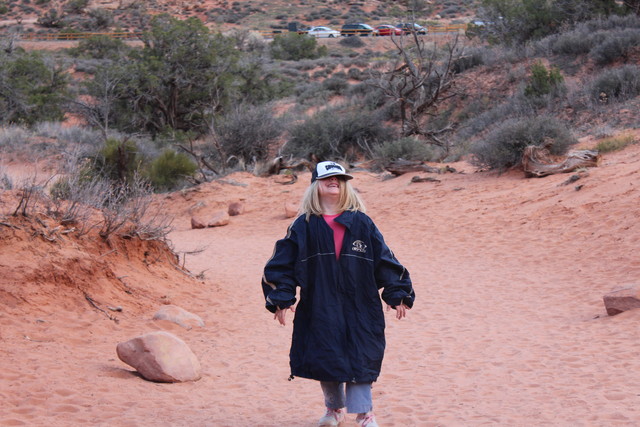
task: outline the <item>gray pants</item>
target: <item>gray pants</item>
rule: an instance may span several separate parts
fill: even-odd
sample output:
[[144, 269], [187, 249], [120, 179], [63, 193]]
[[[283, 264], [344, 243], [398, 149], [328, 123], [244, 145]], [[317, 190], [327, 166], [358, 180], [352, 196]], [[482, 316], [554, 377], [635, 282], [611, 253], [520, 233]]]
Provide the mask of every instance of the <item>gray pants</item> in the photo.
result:
[[333, 409], [338, 409], [346, 407], [348, 413], [366, 413], [372, 410], [373, 406], [372, 401], [371, 383], [353, 383], [323, 382], [322, 380], [321, 385], [324, 395], [326, 407]]

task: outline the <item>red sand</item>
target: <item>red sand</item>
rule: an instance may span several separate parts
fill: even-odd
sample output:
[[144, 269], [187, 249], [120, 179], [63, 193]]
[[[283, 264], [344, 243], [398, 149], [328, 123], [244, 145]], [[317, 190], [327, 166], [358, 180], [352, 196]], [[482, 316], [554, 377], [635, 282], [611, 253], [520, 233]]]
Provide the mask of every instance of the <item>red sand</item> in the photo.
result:
[[[640, 190], [640, 145], [634, 145], [620, 152], [603, 155], [603, 163], [574, 184], [563, 185], [569, 174], [526, 180], [521, 172], [477, 173], [465, 162], [454, 166], [467, 173], [438, 175], [441, 182], [410, 183], [413, 173], [383, 182], [377, 174], [356, 171], [354, 182], [391, 248], [412, 274], [417, 296], [415, 308], [400, 322], [388, 312], [387, 349], [381, 377], [374, 387], [375, 411], [381, 426], [626, 426], [640, 423], [640, 310], [608, 318], [601, 299], [609, 290], [640, 281]], [[310, 176], [307, 172], [295, 185], [279, 185], [274, 178], [260, 178], [237, 172], [224, 180], [165, 197], [165, 207], [176, 217], [170, 239], [188, 269], [205, 280], [194, 280], [176, 270], [146, 267], [135, 259], [143, 249], [131, 249], [127, 258], [111, 258], [86, 270], [86, 280], [98, 283], [103, 268], [112, 268], [125, 284], [138, 287], [136, 298], [120, 289], [89, 288], [104, 305], [124, 307], [117, 324], [77, 295], [42, 291], [26, 277], [20, 291], [37, 297], [29, 304], [0, 293], [0, 426], [314, 426], [324, 410], [319, 384], [302, 378], [287, 382], [291, 324], [281, 327], [263, 307], [260, 274], [277, 238], [282, 238], [291, 219], [284, 218], [284, 203], [299, 200]], [[115, 356], [116, 343], [158, 328], [168, 330], [186, 341], [203, 365], [203, 378], [195, 383], [159, 384], [143, 380]], [[0, 268], [17, 278], [37, 253], [48, 250], [41, 239], [24, 239], [8, 249], [0, 238]], [[247, 210], [224, 227], [190, 230], [190, 212], [214, 212], [242, 198]], [[203, 317], [207, 327], [189, 330], [150, 318], [163, 301], [168, 301]], [[61, 250], [57, 248], [50, 265], [56, 265]], [[3, 214], [11, 207], [0, 204]]]

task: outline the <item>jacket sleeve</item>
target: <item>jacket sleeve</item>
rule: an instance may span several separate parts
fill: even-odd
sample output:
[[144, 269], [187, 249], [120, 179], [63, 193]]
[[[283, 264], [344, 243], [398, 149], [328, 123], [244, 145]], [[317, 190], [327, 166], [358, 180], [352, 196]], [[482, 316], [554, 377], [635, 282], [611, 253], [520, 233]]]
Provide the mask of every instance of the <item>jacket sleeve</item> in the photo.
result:
[[296, 296], [295, 263], [298, 251], [298, 245], [292, 223], [289, 228], [286, 237], [277, 241], [275, 245], [273, 255], [268, 261], [264, 269], [262, 280], [262, 287], [266, 303], [266, 308], [271, 312], [275, 313], [277, 308], [284, 309], [294, 305], [296, 301]]
[[403, 303], [410, 308], [412, 307], [415, 299], [415, 295], [409, 273], [399, 262], [386, 244], [382, 235], [374, 225], [372, 241], [374, 247], [375, 275], [378, 288], [383, 288], [382, 299], [393, 308]]

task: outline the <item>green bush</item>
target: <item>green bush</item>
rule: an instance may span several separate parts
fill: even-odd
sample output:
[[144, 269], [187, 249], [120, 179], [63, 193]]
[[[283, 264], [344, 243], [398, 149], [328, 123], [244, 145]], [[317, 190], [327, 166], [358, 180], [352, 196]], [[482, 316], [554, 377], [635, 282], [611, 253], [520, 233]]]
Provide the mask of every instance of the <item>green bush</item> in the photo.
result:
[[525, 96], [532, 97], [537, 97], [558, 92], [560, 86], [564, 80], [559, 70], [552, 66], [549, 70], [540, 62], [535, 62], [531, 68], [531, 75], [529, 79], [529, 82], [524, 91]]
[[632, 135], [624, 135], [604, 139], [597, 143], [594, 149], [601, 153], [605, 153], [620, 150], [628, 146], [637, 142]]
[[271, 45], [271, 54], [274, 59], [289, 60], [316, 59], [327, 54], [327, 46], [319, 46], [315, 38], [293, 32], [282, 35], [276, 35]]
[[617, 68], [608, 69], [599, 74], [588, 87], [591, 100], [596, 103], [605, 104], [616, 102], [621, 102], [635, 97], [640, 94], [640, 67], [636, 65], [627, 65]]
[[147, 169], [145, 176], [155, 190], [159, 191], [172, 190], [176, 188], [195, 173], [197, 166], [185, 153], [177, 153], [172, 150], [165, 150], [161, 155], [152, 160]]
[[471, 147], [472, 160], [475, 165], [503, 171], [509, 168], [520, 165], [524, 149], [529, 145], [542, 145], [551, 139], [553, 143], [550, 149], [551, 153], [557, 155], [564, 154], [570, 145], [577, 143], [577, 139], [573, 136], [567, 126], [553, 117], [538, 116], [534, 118], [516, 119], [510, 119], [500, 124], [483, 139]]
[[0, 124], [13, 123], [31, 125], [40, 121], [58, 121], [63, 119], [64, 113], [62, 109], [67, 94], [68, 76], [61, 65], [51, 58], [37, 52], [16, 52], [9, 55], [0, 52]]
[[141, 156], [139, 156], [137, 146], [135, 142], [131, 140], [120, 140], [113, 138], [108, 138], [103, 147], [93, 160], [91, 175], [104, 177], [113, 182], [124, 182], [132, 180], [134, 176], [138, 171], [142, 162]]

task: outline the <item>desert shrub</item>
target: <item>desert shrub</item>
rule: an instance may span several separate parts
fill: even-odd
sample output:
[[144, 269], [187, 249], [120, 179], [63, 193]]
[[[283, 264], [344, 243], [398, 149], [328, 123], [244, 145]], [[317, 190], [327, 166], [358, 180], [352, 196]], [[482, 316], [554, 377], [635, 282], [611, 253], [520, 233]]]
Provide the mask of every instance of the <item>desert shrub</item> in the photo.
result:
[[581, 28], [559, 34], [550, 44], [550, 49], [552, 53], [557, 54], [571, 55], [575, 56], [588, 53], [590, 52], [592, 48], [602, 42], [606, 37], [605, 32], [600, 32], [594, 33]]
[[327, 54], [327, 46], [320, 46], [315, 38], [293, 32], [282, 35], [276, 35], [271, 45], [271, 54], [274, 59], [287, 60], [315, 59]]
[[11, 177], [7, 174], [2, 165], [0, 165], [0, 190], [9, 190], [13, 189], [13, 181]]
[[629, 28], [640, 28], [640, 16], [632, 14], [622, 15], [618, 15], [614, 14], [607, 17], [594, 19], [578, 24], [577, 28], [586, 28], [587, 31], [592, 32], [603, 30], [619, 30]]
[[493, 41], [504, 43], [521, 45], [530, 40], [539, 39], [558, 32], [570, 25], [575, 25], [575, 23], [587, 21], [599, 16], [608, 16], [615, 13], [619, 8], [614, 1], [593, 1], [575, 0], [547, 1], [543, 2], [527, 0], [481, 0], [481, 19], [492, 24], [487, 26], [486, 31]]
[[311, 82], [305, 83], [296, 86], [295, 90], [296, 102], [302, 105], [321, 105], [326, 103], [330, 95], [326, 90], [322, 84], [322, 82]]
[[636, 65], [626, 65], [624, 66], [605, 70], [595, 77], [593, 81], [589, 84], [587, 89], [592, 101], [596, 103], [604, 104], [624, 101], [635, 97], [640, 94], [640, 67]]
[[349, 68], [347, 72], [348, 78], [351, 79], [361, 81], [366, 79], [367, 77], [365, 73], [358, 68]]
[[532, 66], [528, 85], [525, 87], [524, 92], [525, 96], [532, 97], [541, 96], [553, 93], [556, 94], [561, 91], [562, 84], [564, 79], [559, 69], [552, 66], [549, 70], [540, 62], [536, 62]]
[[360, 48], [364, 46], [365, 46], [365, 42], [363, 41], [361, 37], [343, 37], [339, 42], [340, 45], [345, 47], [356, 48]]
[[106, 179], [99, 177], [89, 177], [81, 171], [82, 169], [77, 169], [69, 173], [56, 180], [49, 189], [49, 193], [52, 204], [50, 208], [50, 213], [54, 216], [64, 225], [75, 225], [77, 235], [84, 235], [97, 224], [90, 224], [95, 209], [101, 208], [104, 202], [104, 198], [108, 191], [110, 184]]
[[172, 190], [179, 187], [189, 177], [193, 176], [198, 166], [184, 153], [178, 153], [172, 150], [165, 150], [162, 154], [151, 161], [146, 170], [145, 176], [156, 191]]
[[121, 140], [114, 138], [109, 138], [105, 143], [103, 148], [94, 156], [91, 165], [91, 175], [103, 177], [113, 182], [123, 182], [130, 181], [138, 171], [142, 161], [141, 157], [138, 153], [138, 148], [134, 141], [127, 139]]
[[606, 138], [600, 141], [596, 144], [595, 149], [601, 153], [605, 153], [620, 150], [628, 146], [637, 142], [632, 135], [623, 135], [619, 136]]
[[74, 126], [68, 127], [62, 126], [61, 122], [39, 122], [34, 126], [33, 131], [35, 135], [60, 140], [58, 141], [67, 142], [80, 145], [99, 146], [103, 141], [101, 134], [97, 131], [91, 129], [78, 126]]
[[405, 137], [397, 140], [384, 142], [373, 149], [375, 158], [383, 162], [386, 162], [400, 159], [420, 161], [432, 161], [440, 157], [442, 153], [438, 152], [437, 148], [431, 145], [427, 145], [424, 141], [409, 137]]
[[456, 73], [461, 73], [467, 70], [484, 64], [484, 49], [478, 48], [474, 48], [469, 51], [465, 52], [465, 54], [455, 59], [452, 65], [452, 70]]
[[328, 72], [326, 69], [322, 69], [320, 70], [314, 71], [312, 75], [313, 79], [322, 79], [327, 77], [329, 73]]
[[495, 102], [494, 100], [486, 99], [479, 102], [472, 107], [478, 109], [472, 117], [468, 118], [464, 125], [456, 133], [456, 138], [459, 142], [477, 139], [479, 135], [489, 132], [491, 128], [497, 124], [509, 119], [528, 117], [536, 113], [531, 104], [524, 96], [516, 96], [508, 98], [508, 100], [484, 111], [485, 107]]
[[553, 117], [538, 116], [533, 118], [517, 119], [510, 119], [500, 124], [483, 139], [472, 146], [473, 163], [478, 166], [501, 170], [520, 165], [525, 147], [529, 145], [541, 145], [549, 141], [553, 141], [549, 151], [555, 155], [564, 154], [570, 145], [577, 143], [577, 139], [573, 136], [567, 126]]
[[64, 23], [62, 15], [58, 13], [57, 9], [51, 9], [42, 15], [38, 17], [36, 23], [46, 28], [60, 28], [64, 26]]
[[110, 10], [97, 8], [89, 10], [87, 14], [89, 19], [84, 25], [87, 30], [103, 30], [107, 29], [113, 25], [114, 21], [113, 13]]
[[603, 65], [610, 64], [618, 60], [626, 58], [632, 49], [637, 49], [637, 46], [640, 45], [640, 29], [626, 29], [619, 32], [615, 32], [609, 35], [600, 43], [591, 49], [590, 55], [598, 65]]
[[29, 140], [31, 133], [21, 126], [13, 125], [4, 127], [0, 127], [0, 148], [6, 148], [11, 150], [15, 150], [21, 146], [26, 145]]
[[391, 138], [392, 133], [391, 129], [385, 126], [378, 116], [374, 113], [357, 109], [344, 110], [333, 108], [328, 108], [317, 113], [302, 123], [293, 126], [290, 130], [290, 137], [284, 148], [284, 153], [300, 157], [305, 157], [314, 154], [320, 158], [339, 158], [354, 159], [362, 156], [371, 157], [373, 147]]
[[89, 2], [89, 0], [69, 0], [64, 4], [63, 8], [66, 12], [78, 14], [83, 12], [84, 8], [86, 8]]
[[17, 205], [12, 215], [21, 215], [26, 217], [30, 216], [36, 212], [39, 204], [47, 201], [47, 196], [43, 189], [43, 188], [36, 175], [31, 175], [16, 183], [14, 188], [19, 189], [19, 197]]
[[270, 147], [282, 134], [284, 130], [284, 121], [277, 117], [269, 106], [255, 106], [239, 105], [221, 118], [216, 124], [215, 137], [224, 157], [220, 160], [225, 163], [232, 157], [244, 164], [264, 160], [268, 157]]
[[349, 85], [345, 78], [337, 75], [333, 75], [322, 82], [322, 85], [324, 89], [339, 95], [344, 93], [348, 89]]

